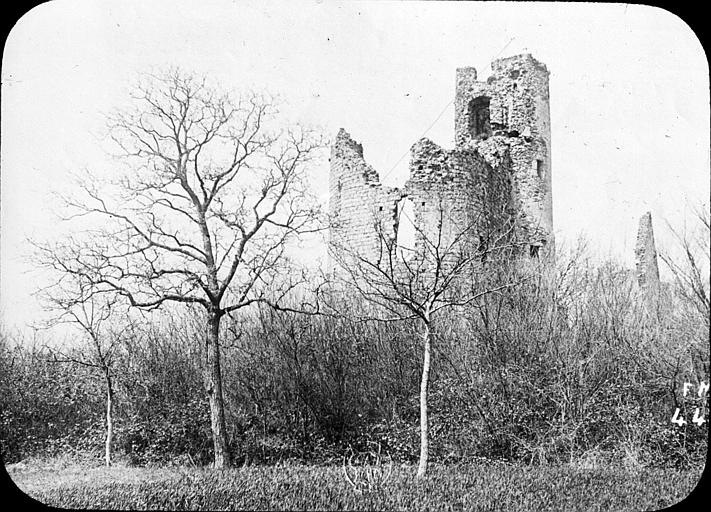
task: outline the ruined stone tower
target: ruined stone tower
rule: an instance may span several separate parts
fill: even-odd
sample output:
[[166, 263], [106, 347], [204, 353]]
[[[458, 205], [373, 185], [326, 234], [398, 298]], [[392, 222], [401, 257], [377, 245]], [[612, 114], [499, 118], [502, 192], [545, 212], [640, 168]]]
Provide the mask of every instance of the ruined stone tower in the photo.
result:
[[651, 212], [646, 212], [640, 219], [635, 251], [636, 263], [636, 275], [638, 283], [642, 288], [653, 289], [659, 287], [659, 273], [656, 249], [653, 230]]
[[546, 67], [528, 54], [495, 60], [492, 64], [492, 75], [484, 82], [477, 80], [476, 70], [470, 67], [457, 69], [455, 107], [455, 144], [458, 149], [472, 147], [484, 156], [493, 168], [500, 164], [499, 155], [509, 153], [511, 165], [499, 172], [508, 172], [512, 181], [512, 198], [515, 210], [519, 214], [522, 231], [518, 239], [531, 241], [530, 253], [553, 252], [552, 184], [550, 112], [549, 101], [549, 73]]
[[528, 54], [495, 60], [492, 64], [492, 75], [484, 82], [478, 82], [475, 68], [457, 69], [455, 93], [455, 149], [444, 149], [428, 139], [419, 140], [411, 148], [410, 177], [402, 189], [383, 186], [376, 171], [364, 160], [362, 147], [341, 128], [331, 150], [329, 187], [330, 191], [331, 243], [352, 249], [371, 260], [379, 258], [384, 240], [397, 238], [400, 211], [404, 200], [410, 203], [416, 229], [415, 250], [422, 250], [422, 240], [441, 237], [446, 241], [466, 229], [468, 242], [474, 250], [485, 246], [514, 223], [517, 229], [512, 232], [527, 257], [540, 258], [554, 254], [550, 150], [551, 144], [548, 81], [548, 69]]

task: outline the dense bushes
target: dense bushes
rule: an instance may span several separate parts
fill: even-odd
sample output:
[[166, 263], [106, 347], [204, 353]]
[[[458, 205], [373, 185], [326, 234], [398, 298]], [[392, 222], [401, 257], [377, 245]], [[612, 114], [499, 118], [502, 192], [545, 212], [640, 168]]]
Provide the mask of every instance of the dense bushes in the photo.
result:
[[90, 451], [100, 449], [103, 434], [102, 401], [100, 390], [86, 368], [50, 362], [48, 352], [28, 342], [24, 345], [13, 344], [5, 334], [0, 340], [0, 443], [4, 462], [10, 463], [36, 453], [51, 455], [61, 452], [80, 450]]
[[[708, 323], [700, 318], [698, 308], [671, 286], [662, 287], [660, 300], [651, 304], [637, 287], [631, 272], [611, 263], [595, 268], [579, 256], [560, 258], [558, 271], [531, 275], [517, 286], [436, 318], [431, 391], [431, 461], [452, 463], [483, 456], [536, 463], [571, 461], [593, 465], [609, 461], [634, 466], [698, 462], [705, 457], [708, 427], [690, 422], [696, 402], [682, 395], [682, 382], [709, 382]], [[339, 461], [348, 453], [380, 448], [396, 461], [415, 461], [418, 444], [418, 398], [421, 358], [417, 322], [360, 322], [358, 312], [366, 306], [353, 303], [350, 318], [301, 315], [262, 308], [224, 321], [223, 367], [227, 420], [232, 450], [238, 463], [272, 463], [286, 459], [320, 462]], [[185, 311], [161, 322], [130, 323], [116, 364], [117, 390], [116, 447], [136, 464], [178, 460], [202, 466], [213, 457], [209, 417], [202, 381], [203, 358], [199, 332]], [[87, 370], [45, 361], [41, 351], [15, 348], [6, 342], [2, 349], [2, 441], [7, 462], [62, 443], [99, 448], [101, 439], [102, 404], [100, 382]], [[673, 425], [670, 419], [678, 406], [687, 417], [687, 425]], [[505, 277], [489, 275], [489, 286]]]
[[[298, 451], [274, 450], [271, 456], [338, 457], [342, 447], [368, 441], [360, 438], [380, 421], [389, 421], [404, 411], [410, 417], [414, 411], [409, 403], [418, 382], [419, 353], [407, 325], [377, 324], [324, 317], [281, 314], [263, 309], [256, 317], [233, 323], [231, 330], [235, 346], [227, 351], [225, 361], [225, 374], [231, 406], [242, 405], [238, 411], [245, 424], [251, 426], [250, 434], [261, 444], [262, 454], [266, 456], [270, 447], [299, 446]], [[336, 452], [318, 451], [331, 446]], [[251, 404], [253, 409], [246, 408], [244, 404]]]
[[[593, 455], [636, 458], [638, 463], [688, 462], [692, 451], [696, 460], [704, 460], [707, 426], [688, 425], [675, 429], [670, 420], [679, 400], [683, 382], [708, 382], [708, 373], [698, 373], [689, 355], [701, 353], [698, 341], [703, 334], [703, 323], [697, 337], [680, 338], [677, 334], [684, 324], [682, 312], [688, 305], [681, 303], [670, 288], [663, 289], [658, 302], [650, 305], [628, 271], [612, 264], [597, 269], [571, 263], [556, 275], [543, 276], [537, 281], [528, 281], [504, 296], [491, 296], [477, 305], [462, 331], [469, 333], [469, 342], [458, 344], [449, 357], [461, 358], [456, 373], [472, 384], [473, 401], [485, 409], [489, 428], [483, 430], [477, 441], [491, 440], [489, 451], [498, 445], [510, 457], [533, 461], [571, 461]], [[658, 448], [660, 437], [671, 445], [683, 438], [688, 449], [683, 461], [670, 450]], [[708, 369], [708, 348], [705, 354]]]
[[117, 444], [120, 450], [127, 454], [131, 462], [139, 464], [152, 463], [165, 463], [179, 455], [196, 464], [204, 464], [210, 461], [212, 450], [209, 411], [206, 407], [200, 369], [201, 347], [189, 324], [184, 322], [173, 324], [155, 324], [144, 327], [133, 325], [131, 335], [127, 337], [119, 378], [120, 400], [119, 405], [121, 412], [117, 434]]

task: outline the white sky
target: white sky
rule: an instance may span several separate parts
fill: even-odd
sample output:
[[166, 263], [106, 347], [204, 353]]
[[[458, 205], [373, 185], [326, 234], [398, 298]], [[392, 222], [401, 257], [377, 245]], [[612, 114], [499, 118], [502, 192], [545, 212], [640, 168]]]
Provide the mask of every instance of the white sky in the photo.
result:
[[[46, 238], [57, 230], [48, 193], [68, 182], [68, 173], [79, 168], [103, 169], [107, 160], [96, 139], [105, 124], [102, 115], [123, 102], [138, 72], [174, 65], [211, 76], [224, 87], [268, 89], [283, 96], [285, 115], [322, 128], [332, 137], [341, 126], [363, 144], [366, 159], [383, 175], [385, 184], [402, 184], [406, 178], [410, 146], [419, 139], [454, 96], [455, 67], [475, 65], [481, 79], [489, 75], [490, 60], [528, 51], [550, 69], [554, 222], [557, 240], [566, 244], [584, 232], [601, 256], [611, 255], [631, 265], [638, 219], [645, 210], [652, 210], [658, 246], [666, 243], [664, 219], [681, 228], [692, 205], [709, 198], [709, 100], [708, 63], [698, 39], [681, 19], [658, 8], [623, 4], [427, 2], [251, 2], [170, 0], [137, 1], [57, 0], [37, 7], [22, 18], [8, 37], [2, 61], [2, 191], [0, 206], [0, 307], [5, 325], [21, 327], [37, 316], [40, 309], [30, 294], [43, 277], [28, 270], [26, 237]], [[449, 148], [453, 140], [453, 109], [450, 105], [426, 136]], [[327, 164], [317, 170], [315, 188], [326, 202]]]

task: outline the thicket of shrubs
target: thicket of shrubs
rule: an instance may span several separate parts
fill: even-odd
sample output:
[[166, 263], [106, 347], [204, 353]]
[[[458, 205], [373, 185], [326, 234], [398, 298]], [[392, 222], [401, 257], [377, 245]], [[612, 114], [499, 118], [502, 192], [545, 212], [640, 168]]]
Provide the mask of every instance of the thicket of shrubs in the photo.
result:
[[[460, 309], [442, 314], [437, 320], [431, 386], [431, 461], [464, 462], [483, 457], [531, 463], [577, 462], [583, 464], [684, 465], [705, 460], [708, 426], [692, 423], [698, 383], [709, 381], [708, 316], [672, 285], [662, 287], [658, 303], [646, 302], [629, 271], [610, 263], [595, 268], [579, 255], [559, 261], [559, 268]], [[351, 318], [299, 315], [262, 308], [225, 322], [223, 365], [228, 430], [236, 463], [271, 463], [290, 459], [318, 463], [341, 462], [346, 454], [371, 450], [377, 445], [394, 460], [415, 462], [418, 452], [418, 402], [421, 356], [417, 322], [366, 322]], [[113, 363], [116, 383], [115, 450], [134, 464], [165, 463], [204, 465], [213, 459], [209, 412], [202, 383], [203, 353], [197, 324], [183, 311], [161, 322], [125, 325], [121, 346]], [[0, 349], [0, 432], [4, 462], [10, 463], [32, 455], [49, 455], [63, 450], [102, 450], [104, 402], [101, 377], [85, 367], [52, 361], [47, 350], [28, 343], [17, 343], [5, 332]], [[681, 427], [670, 421], [677, 406], [688, 422]], [[684, 382], [694, 383], [693, 395], [682, 396]], [[365, 306], [353, 302], [351, 312]]]

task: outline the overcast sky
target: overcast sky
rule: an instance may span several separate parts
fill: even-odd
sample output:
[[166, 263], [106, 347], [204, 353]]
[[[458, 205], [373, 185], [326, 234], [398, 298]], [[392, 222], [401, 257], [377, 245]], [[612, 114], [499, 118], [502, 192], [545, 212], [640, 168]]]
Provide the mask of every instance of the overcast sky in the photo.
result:
[[[455, 67], [474, 66], [485, 80], [491, 59], [529, 51], [550, 69], [554, 225], [558, 243], [571, 243], [583, 232], [601, 257], [609, 255], [631, 265], [638, 219], [647, 209], [652, 212], [659, 246], [667, 243], [663, 220], [681, 228], [688, 216], [688, 207], [709, 197], [709, 100], [708, 63], [698, 39], [682, 20], [659, 8], [623, 4], [427, 2], [354, 2], [138, 1], [56, 0], [33, 9], [19, 21], [7, 39], [2, 62], [2, 172], [0, 272], [0, 307], [7, 326], [22, 326], [36, 316], [39, 308], [30, 294], [43, 277], [28, 272], [26, 237], [44, 238], [56, 231], [48, 192], [67, 183], [71, 170], [105, 168], [106, 157], [97, 140], [104, 124], [103, 114], [124, 102], [137, 73], [175, 65], [209, 75], [226, 88], [267, 88], [283, 97], [285, 116], [322, 127], [330, 137], [342, 126], [363, 144], [366, 158], [390, 185], [402, 184], [407, 177], [410, 146], [424, 134], [443, 146], [452, 147]], [[327, 165], [315, 170], [315, 188], [326, 202]]]

